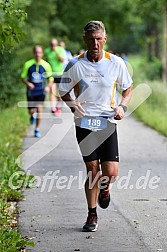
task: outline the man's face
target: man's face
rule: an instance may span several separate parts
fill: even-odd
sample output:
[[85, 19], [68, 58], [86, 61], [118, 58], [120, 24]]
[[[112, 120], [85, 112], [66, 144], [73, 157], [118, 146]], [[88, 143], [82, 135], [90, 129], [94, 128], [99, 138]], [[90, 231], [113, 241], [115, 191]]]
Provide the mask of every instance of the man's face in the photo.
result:
[[100, 29], [100, 30], [92, 32], [87, 32], [85, 36], [83, 36], [83, 39], [87, 46], [89, 54], [93, 59], [99, 58], [102, 54], [102, 50], [105, 43], [106, 43], [107, 37], [104, 33], [102, 29]]
[[50, 43], [50, 45], [53, 51], [54, 49], [55, 51], [56, 46], [58, 45], [58, 41], [56, 39], [52, 39]]
[[43, 55], [43, 51], [41, 47], [36, 47], [34, 51], [34, 56], [37, 61], [40, 61], [38, 60], [42, 59]]

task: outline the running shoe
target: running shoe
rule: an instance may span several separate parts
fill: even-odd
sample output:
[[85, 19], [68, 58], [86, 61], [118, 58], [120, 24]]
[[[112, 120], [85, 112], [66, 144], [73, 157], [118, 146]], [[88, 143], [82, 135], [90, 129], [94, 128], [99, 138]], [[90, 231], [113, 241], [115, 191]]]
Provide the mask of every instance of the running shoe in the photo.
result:
[[40, 138], [41, 136], [40, 132], [38, 131], [40, 130], [35, 129], [34, 133], [34, 137]]
[[60, 117], [61, 115], [61, 108], [59, 107], [57, 107], [55, 113], [56, 116]]
[[57, 109], [53, 107], [51, 110], [51, 113], [55, 114], [56, 110]]
[[87, 220], [83, 227], [83, 231], [86, 232], [93, 232], [97, 231], [98, 226], [97, 219], [98, 221], [97, 214], [93, 213], [89, 213], [87, 219]]
[[36, 119], [32, 114], [30, 117], [30, 123], [31, 125], [35, 124]]
[[98, 203], [101, 208], [105, 209], [109, 206], [110, 200], [110, 198], [109, 185], [106, 185], [106, 188], [102, 189], [101, 188], [99, 194], [98, 199]]

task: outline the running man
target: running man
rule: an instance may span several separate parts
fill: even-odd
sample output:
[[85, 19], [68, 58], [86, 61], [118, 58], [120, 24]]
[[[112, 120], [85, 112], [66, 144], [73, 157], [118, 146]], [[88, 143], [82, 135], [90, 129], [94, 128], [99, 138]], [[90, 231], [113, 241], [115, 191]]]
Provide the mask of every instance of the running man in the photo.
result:
[[[33, 50], [34, 56], [33, 60], [32, 58], [24, 64], [23, 70], [21, 76], [23, 83], [25, 83], [27, 87], [27, 91], [28, 109], [30, 116], [30, 124], [34, 124], [36, 120], [36, 124], [34, 132], [34, 136], [36, 137], [40, 137], [39, 124], [40, 126], [41, 115], [43, 108], [43, 103], [45, 99], [45, 92], [49, 92], [53, 84], [53, 77], [48, 77], [52, 75], [52, 71], [51, 66], [47, 62], [42, 59], [43, 55], [43, 50], [41, 46], [40, 45], [36, 45]], [[49, 85], [45, 87], [46, 81], [46, 79], [49, 79], [48, 84]], [[36, 109], [37, 111], [37, 116], [35, 119], [34, 115]]]
[[[85, 184], [85, 190], [88, 208], [88, 216], [86, 222], [83, 227], [83, 231], [96, 231], [98, 227], [97, 204], [104, 209], [108, 207], [110, 200], [110, 182], [114, 182], [118, 174], [118, 166], [119, 158], [117, 136], [117, 120], [121, 120], [124, 116], [131, 97], [133, 88], [132, 81], [125, 64], [121, 58], [102, 50], [107, 40], [107, 37], [104, 25], [101, 21], [90, 21], [84, 28], [83, 35], [83, 39], [87, 46], [88, 50], [84, 53], [76, 57], [70, 61], [65, 70], [62, 81], [60, 85], [60, 91], [62, 98], [71, 109], [74, 114], [76, 130], [76, 137], [86, 166], [88, 177]], [[117, 85], [122, 89], [122, 99], [118, 104], [118, 96]], [[69, 93], [74, 90], [76, 98], [74, 101]]]
[[70, 51], [66, 49], [66, 45], [64, 41], [61, 41], [59, 44], [60, 46], [64, 48], [65, 52], [65, 58], [63, 64], [64, 68], [65, 70], [65, 68], [68, 63], [73, 57]]
[[[62, 74], [63, 74], [64, 67], [65, 51], [63, 47], [58, 45], [58, 43], [57, 39], [53, 38], [52, 38], [50, 42], [50, 47], [46, 48], [44, 52], [45, 53], [45, 57], [47, 61], [51, 66], [53, 74], [54, 80], [54, 84], [51, 89], [50, 92], [51, 107], [52, 106], [51, 112], [57, 116], [60, 116], [61, 114], [61, 99], [58, 90], [58, 86], [60, 82]], [[55, 104], [56, 99], [57, 97], [57, 103], [55, 107]]]

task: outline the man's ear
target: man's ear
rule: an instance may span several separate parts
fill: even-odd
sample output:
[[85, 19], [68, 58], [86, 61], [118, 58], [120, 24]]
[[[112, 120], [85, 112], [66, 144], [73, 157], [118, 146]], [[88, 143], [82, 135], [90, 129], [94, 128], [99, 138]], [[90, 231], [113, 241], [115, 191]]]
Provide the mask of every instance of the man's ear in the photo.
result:
[[107, 38], [108, 38], [106, 34], [104, 40], [105, 40], [105, 44], [107, 42]]

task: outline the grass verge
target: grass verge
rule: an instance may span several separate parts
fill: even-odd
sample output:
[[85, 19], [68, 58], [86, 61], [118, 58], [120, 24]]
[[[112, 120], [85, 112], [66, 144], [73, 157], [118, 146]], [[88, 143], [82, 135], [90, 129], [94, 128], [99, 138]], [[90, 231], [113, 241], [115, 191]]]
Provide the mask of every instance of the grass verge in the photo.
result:
[[[167, 85], [166, 85], [159, 80], [154, 80], [152, 81], [148, 80], [145, 70], [144, 65], [145, 64], [149, 64], [144, 61], [143, 57], [135, 56], [130, 56], [129, 58], [129, 62], [131, 63], [133, 70], [133, 75], [134, 85], [135, 87], [141, 83], [145, 83], [149, 85], [152, 91], [152, 94], [148, 97], [146, 101], [139, 106], [134, 112], [134, 116], [141, 121], [142, 121], [147, 125], [154, 129], [160, 133], [165, 136], [167, 136], [167, 102], [166, 104], [167, 98]], [[147, 66], [148, 69], [148, 65]]]
[[[27, 112], [22, 108], [13, 107], [1, 111], [0, 124], [0, 252], [13, 252], [20, 251], [27, 246], [33, 246], [34, 243], [21, 236], [17, 229], [17, 210], [16, 203], [23, 198], [23, 195], [21, 189], [17, 190], [11, 189], [8, 184], [10, 176], [14, 173], [21, 170], [15, 162], [16, 158], [20, 154], [22, 147], [22, 140], [24, 136], [26, 129], [28, 125]], [[23, 179], [24, 175], [20, 175], [18, 174], [17, 179]]]

